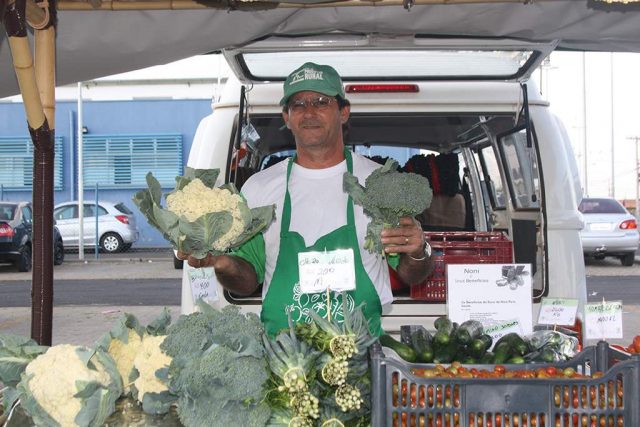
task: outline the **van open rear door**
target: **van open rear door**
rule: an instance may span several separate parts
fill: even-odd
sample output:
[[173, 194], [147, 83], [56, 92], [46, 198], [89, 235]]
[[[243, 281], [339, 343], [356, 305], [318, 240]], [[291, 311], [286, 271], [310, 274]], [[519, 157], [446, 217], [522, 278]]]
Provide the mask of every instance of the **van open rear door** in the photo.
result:
[[558, 42], [538, 43], [510, 39], [446, 38], [436, 38], [423, 35], [389, 36], [382, 34], [351, 34], [335, 32], [316, 36], [293, 37], [274, 36], [242, 46], [222, 50], [231, 68], [241, 81], [247, 84], [251, 83], [283, 81], [291, 70], [308, 61], [332, 65], [339, 73], [345, 82], [352, 80], [379, 80], [383, 81], [424, 80], [526, 81], [532, 73], [553, 50]]

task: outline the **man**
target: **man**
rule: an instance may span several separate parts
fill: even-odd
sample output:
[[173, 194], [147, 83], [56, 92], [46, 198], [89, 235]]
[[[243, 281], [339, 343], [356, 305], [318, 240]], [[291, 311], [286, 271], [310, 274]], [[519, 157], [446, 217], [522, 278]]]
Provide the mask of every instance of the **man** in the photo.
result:
[[[379, 254], [372, 254], [362, 248], [369, 220], [360, 206], [354, 205], [342, 188], [343, 174], [349, 170], [363, 183], [368, 175], [380, 165], [345, 149], [342, 128], [349, 118], [350, 105], [345, 96], [341, 78], [332, 67], [307, 62], [288, 76], [284, 84], [284, 95], [280, 102], [284, 121], [293, 134], [296, 145], [296, 154], [293, 159], [281, 162], [252, 176], [241, 189], [250, 207], [276, 204], [276, 220], [264, 231], [230, 255], [210, 256], [202, 260], [189, 257], [189, 264], [195, 267], [213, 266], [219, 283], [232, 292], [243, 295], [251, 295], [263, 282], [263, 304], [261, 317], [269, 334], [274, 334], [287, 326], [288, 315], [296, 322], [307, 322], [309, 308], [322, 315], [342, 318], [344, 309], [351, 310], [362, 302], [373, 334], [382, 334], [380, 318], [383, 305], [392, 303], [393, 298], [389, 283], [387, 260]], [[342, 307], [342, 300], [337, 293], [312, 293], [300, 286], [299, 256], [315, 252], [331, 252], [345, 249], [354, 253], [347, 269], [355, 272], [355, 289], [347, 292], [347, 307]], [[422, 282], [431, 270], [430, 249], [418, 224], [413, 218], [404, 217], [398, 227], [382, 231], [382, 241], [388, 254], [398, 254], [397, 273], [406, 284]]]

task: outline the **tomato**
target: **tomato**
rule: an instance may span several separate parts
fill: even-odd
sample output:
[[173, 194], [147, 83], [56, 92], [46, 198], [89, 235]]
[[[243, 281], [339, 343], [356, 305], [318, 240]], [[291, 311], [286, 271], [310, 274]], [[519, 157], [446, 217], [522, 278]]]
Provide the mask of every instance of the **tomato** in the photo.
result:
[[497, 364], [499, 365], [495, 365], [494, 370], [494, 372], [502, 374], [504, 374], [506, 370], [505, 366], [503, 365]]
[[636, 353], [640, 353], [640, 335], [636, 335], [633, 340], [632, 343]]

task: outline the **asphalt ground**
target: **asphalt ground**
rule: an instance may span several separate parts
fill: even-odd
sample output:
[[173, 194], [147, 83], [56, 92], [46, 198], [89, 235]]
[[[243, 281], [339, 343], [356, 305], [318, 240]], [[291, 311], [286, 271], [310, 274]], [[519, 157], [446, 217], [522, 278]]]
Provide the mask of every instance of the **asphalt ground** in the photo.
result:
[[[54, 280], [140, 280], [140, 284], [147, 283], [153, 279], [176, 280], [176, 286], [180, 286], [182, 271], [174, 269], [172, 255], [169, 250], [155, 250], [153, 251], [132, 251], [119, 254], [107, 255], [101, 254], [97, 261], [93, 253], [85, 254], [85, 261], [79, 261], [77, 253], [67, 253], [64, 264], [54, 267]], [[134, 314], [145, 325], [162, 313], [163, 306], [151, 305], [136, 305], [118, 306], [105, 301], [94, 304], [54, 306], [53, 321], [53, 343], [91, 344], [107, 331], [124, 312]], [[618, 261], [613, 259], [595, 260], [586, 260], [587, 276], [607, 276], [601, 279], [611, 279], [612, 283], [616, 281], [616, 277], [624, 276], [624, 283], [632, 284], [634, 276], [640, 278], [640, 258], [636, 258], [634, 267], [622, 267]], [[31, 307], [4, 307], [0, 300], [0, 332], [30, 336]], [[623, 314], [624, 340], [610, 340], [615, 343], [628, 343], [634, 335], [640, 333], [640, 304], [625, 304]], [[31, 273], [18, 273], [12, 266], [0, 265], [0, 285], [31, 280]], [[168, 306], [174, 320], [180, 315], [180, 306]], [[589, 300], [599, 299], [599, 295], [588, 295]]]

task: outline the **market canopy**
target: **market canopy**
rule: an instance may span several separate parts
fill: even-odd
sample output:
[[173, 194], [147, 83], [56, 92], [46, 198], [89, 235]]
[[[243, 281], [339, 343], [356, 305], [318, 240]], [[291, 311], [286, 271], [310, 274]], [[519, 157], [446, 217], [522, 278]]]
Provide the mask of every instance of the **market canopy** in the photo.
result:
[[[352, 0], [329, 3], [313, 0], [275, 2], [231, 0], [202, 0], [198, 2], [187, 0], [134, 1], [64, 0], [58, 2], [58, 18], [56, 46], [56, 85], [63, 85], [165, 63], [231, 46], [239, 46], [269, 35], [291, 35], [317, 33], [336, 30], [360, 33], [416, 34], [438, 36], [503, 37], [542, 42], [559, 40], [558, 49], [640, 52], [640, 2], [610, 4], [597, 0], [484, 0], [391, 0], [369, 1]], [[19, 94], [5, 31], [0, 31], [0, 97]]]

